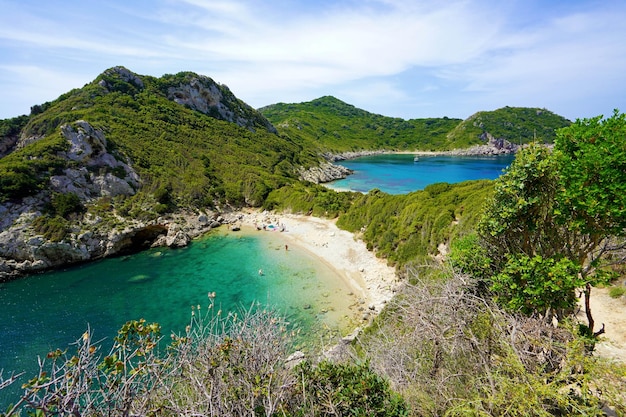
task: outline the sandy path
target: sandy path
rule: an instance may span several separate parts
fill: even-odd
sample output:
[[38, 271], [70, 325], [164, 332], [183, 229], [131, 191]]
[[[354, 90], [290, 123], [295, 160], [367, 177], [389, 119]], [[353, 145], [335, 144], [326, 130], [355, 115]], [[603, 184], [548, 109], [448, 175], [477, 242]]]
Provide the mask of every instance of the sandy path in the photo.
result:
[[308, 251], [332, 268], [344, 279], [355, 293], [366, 301], [369, 310], [379, 312], [382, 308], [393, 296], [398, 281], [395, 269], [387, 265], [385, 260], [377, 258], [372, 252], [368, 251], [364, 242], [360, 240], [355, 240], [353, 234], [338, 228], [333, 220], [324, 219], [308, 216], [289, 214], [277, 214], [265, 212], [250, 211], [239, 214], [241, 226], [260, 227], [271, 224], [275, 226], [284, 227], [285, 231], [281, 232], [275, 231], [266, 233], [277, 233], [284, 239], [286, 245], [294, 245]]
[[[608, 288], [593, 288], [591, 294], [590, 303], [591, 312], [595, 322], [595, 331], [598, 331], [604, 322], [605, 328], [605, 332], [601, 337], [601, 341], [596, 344], [596, 353], [600, 356], [621, 361], [626, 363], [626, 297], [614, 298], [610, 298]], [[578, 316], [583, 323], [586, 323], [585, 312], [583, 306]]]

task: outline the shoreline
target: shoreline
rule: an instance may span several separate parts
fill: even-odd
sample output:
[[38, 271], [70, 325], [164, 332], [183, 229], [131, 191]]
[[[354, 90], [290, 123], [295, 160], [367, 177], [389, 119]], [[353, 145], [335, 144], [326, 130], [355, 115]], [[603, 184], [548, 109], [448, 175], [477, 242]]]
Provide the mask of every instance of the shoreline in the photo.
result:
[[394, 268], [388, 265], [384, 259], [377, 258], [375, 254], [368, 250], [364, 242], [355, 238], [353, 234], [337, 227], [334, 220], [325, 219], [296, 214], [253, 211], [249, 210], [238, 212], [236, 225], [254, 230], [265, 225], [273, 224], [284, 227], [284, 231], [268, 231], [260, 230], [259, 233], [272, 233], [277, 235], [284, 241], [286, 246], [293, 246], [308, 252], [332, 269], [352, 290], [359, 297], [365, 300], [365, 310], [371, 314], [377, 314], [393, 296], [400, 284], [398, 277]]

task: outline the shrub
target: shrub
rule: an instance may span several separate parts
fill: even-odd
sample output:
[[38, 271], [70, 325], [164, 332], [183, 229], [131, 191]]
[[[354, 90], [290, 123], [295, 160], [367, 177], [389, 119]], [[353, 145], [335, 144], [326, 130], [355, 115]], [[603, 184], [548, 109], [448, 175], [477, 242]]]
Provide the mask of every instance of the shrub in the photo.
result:
[[619, 298], [626, 294], [626, 288], [623, 286], [614, 286], [609, 289], [609, 296], [612, 298]]
[[74, 193], [69, 193], [53, 193], [50, 204], [53, 217], [54, 216], [58, 216], [66, 218], [73, 213], [82, 213], [85, 209], [79, 197]]
[[388, 382], [373, 372], [368, 363], [358, 364], [337, 364], [327, 361], [322, 361], [316, 367], [306, 362], [297, 369], [299, 382], [293, 385], [294, 391], [292, 395], [298, 403], [293, 416], [374, 416], [387, 417], [408, 415], [407, 405], [399, 395], [391, 390]]

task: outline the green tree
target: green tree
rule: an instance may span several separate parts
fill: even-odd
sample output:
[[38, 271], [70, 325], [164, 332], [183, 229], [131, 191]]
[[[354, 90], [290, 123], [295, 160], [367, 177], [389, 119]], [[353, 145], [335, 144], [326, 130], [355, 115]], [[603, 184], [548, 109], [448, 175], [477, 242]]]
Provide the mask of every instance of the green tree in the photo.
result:
[[[626, 132], [626, 117], [616, 112], [613, 117], [605, 120], [598, 118], [578, 121], [570, 127], [560, 130], [554, 151], [534, 145], [519, 153], [514, 162], [504, 175], [496, 181], [494, 194], [479, 225], [479, 233], [491, 256], [494, 268], [493, 289], [500, 290], [499, 299], [510, 307], [524, 305], [523, 310], [545, 314], [548, 319], [555, 310], [563, 312], [574, 306], [574, 292], [577, 285], [584, 286], [589, 332], [593, 332], [594, 323], [589, 306], [591, 287], [606, 281], [610, 276], [606, 268], [605, 255], [623, 248], [626, 223], [626, 170], [624, 137]], [[539, 297], [533, 297], [528, 291], [542, 293]], [[565, 282], [566, 275], [576, 275]], [[525, 298], [529, 298], [526, 303], [516, 302]]]

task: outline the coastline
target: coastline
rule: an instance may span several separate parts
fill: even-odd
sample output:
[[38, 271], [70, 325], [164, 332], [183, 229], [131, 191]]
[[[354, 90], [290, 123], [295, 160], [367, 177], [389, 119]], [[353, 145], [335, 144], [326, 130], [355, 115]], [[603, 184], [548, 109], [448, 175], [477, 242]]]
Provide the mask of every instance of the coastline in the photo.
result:
[[[337, 227], [334, 220], [325, 219], [297, 214], [265, 212], [249, 210], [237, 213], [237, 226], [257, 230], [257, 226], [262, 229], [258, 233], [273, 233], [279, 236], [286, 246], [297, 247], [310, 253], [337, 273], [359, 298], [365, 300], [365, 308], [367, 315], [379, 313], [387, 302], [391, 299], [400, 284], [394, 268], [388, 265], [384, 259], [377, 258], [374, 253], [368, 250], [364, 242], [356, 239], [353, 234]], [[280, 226], [285, 231], [263, 231], [262, 226], [271, 224]]]

